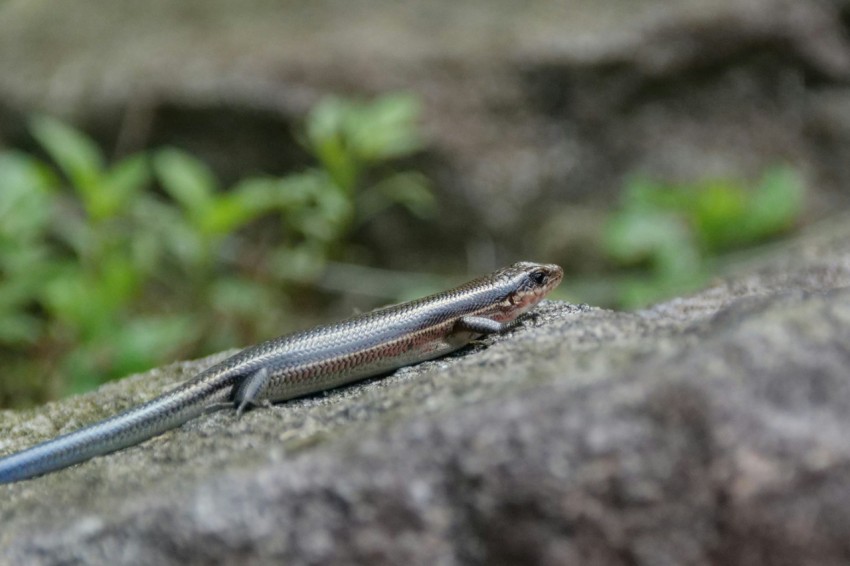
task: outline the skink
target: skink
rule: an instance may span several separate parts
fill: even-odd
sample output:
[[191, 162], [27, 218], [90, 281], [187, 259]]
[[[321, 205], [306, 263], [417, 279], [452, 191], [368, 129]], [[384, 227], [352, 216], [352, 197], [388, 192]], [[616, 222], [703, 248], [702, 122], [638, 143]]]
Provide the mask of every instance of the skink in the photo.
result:
[[0, 459], [0, 483], [9, 483], [45, 474], [137, 443], [160, 434], [212, 409], [232, 407], [240, 414], [247, 408], [257, 404], [285, 400], [328, 389], [414, 363], [438, 357], [458, 349], [482, 335], [502, 332], [514, 325], [519, 317], [535, 305], [562, 280], [563, 270], [557, 265], [520, 262], [450, 290], [410, 302], [379, 309], [339, 322], [287, 335], [250, 347], [211, 367], [163, 395], [106, 419]]

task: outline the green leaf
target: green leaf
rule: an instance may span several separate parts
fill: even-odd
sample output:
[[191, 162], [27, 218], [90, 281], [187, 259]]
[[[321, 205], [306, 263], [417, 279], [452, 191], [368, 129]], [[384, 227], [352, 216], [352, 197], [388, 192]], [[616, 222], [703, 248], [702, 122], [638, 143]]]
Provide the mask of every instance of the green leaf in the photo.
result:
[[215, 199], [203, 218], [203, 229], [205, 233], [219, 235], [228, 234], [240, 228], [261, 215], [278, 207], [279, 203], [279, 197], [276, 193], [278, 183], [271, 179], [245, 179], [229, 191]]
[[767, 171], [756, 189], [751, 191], [744, 183], [731, 179], [711, 179], [680, 186], [665, 185], [643, 178], [632, 178], [624, 189], [622, 209], [611, 217], [605, 232], [605, 248], [611, 257], [623, 263], [633, 264], [643, 262], [652, 269], [649, 275], [622, 285], [621, 299], [627, 306], [635, 306], [695, 287], [706, 277], [712, 256], [703, 254], [750, 244], [788, 228], [796, 221], [804, 206], [804, 188], [798, 175], [790, 168], [780, 167]]
[[168, 194], [178, 202], [191, 216], [196, 215], [202, 216], [204, 212], [210, 205], [215, 193], [218, 189], [218, 184], [210, 169], [203, 163], [185, 152], [175, 149], [163, 149], [155, 153], [153, 160], [154, 169], [158, 179]]
[[141, 274], [137, 270], [130, 257], [125, 256], [123, 249], [119, 249], [101, 259], [97, 280], [94, 282], [97, 288], [97, 301], [113, 311], [119, 311], [129, 305], [139, 289], [142, 282]]
[[230, 233], [254, 219], [262, 212], [237, 195], [228, 195], [216, 199], [206, 212], [203, 218], [201, 229], [205, 234], [214, 235], [225, 235]]
[[417, 172], [402, 172], [393, 174], [362, 192], [357, 199], [357, 208], [360, 223], [364, 223], [372, 218], [393, 204], [399, 204], [416, 216], [424, 219], [433, 218], [436, 211], [436, 199], [431, 190], [427, 177]]
[[379, 98], [368, 104], [348, 113], [346, 117], [346, 130], [350, 139], [351, 149], [361, 158], [371, 162], [408, 156], [421, 148], [423, 143], [418, 131], [417, 122], [421, 109], [418, 99], [414, 96], [403, 93], [394, 93]]
[[107, 329], [114, 327], [116, 319], [134, 298], [140, 282], [140, 278], [130, 259], [116, 253], [103, 258], [96, 273], [87, 272], [77, 264], [71, 262], [55, 265], [53, 270], [43, 288], [43, 302], [51, 316], [70, 328], [75, 335], [86, 338], [99, 335]]
[[113, 166], [103, 178], [103, 190], [99, 193], [100, 197], [97, 201], [95, 213], [97, 218], [108, 218], [124, 212], [150, 181], [150, 171], [147, 161], [147, 157], [143, 154], [138, 154], [126, 158]]
[[160, 267], [163, 256], [164, 246], [162, 240], [162, 234], [151, 231], [142, 231], [137, 234], [129, 241], [130, 249], [130, 256], [135, 269], [139, 272], [141, 277], [143, 273], [145, 279], [150, 276], [155, 275], [160, 271]]
[[657, 276], [665, 278], [679, 277], [699, 270], [701, 258], [688, 227], [677, 216], [667, 212], [656, 212], [649, 210], [625, 211], [612, 217], [605, 229], [604, 246], [609, 255], [624, 265], [649, 262]]
[[748, 196], [745, 188], [732, 181], [724, 180], [713, 180], [706, 182], [698, 188], [691, 212], [694, 223], [701, 241], [710, 249], [715, 250], [742, 244], [748, 240], [747, 235], [741, 230], [746, 217]]
[[641, 209], [646, 210], [680, 212], [689, 213], [693, 207], [695, 191], [689, 186], [676, 186], [652, 180], [645, 177], [637, 176], [627, 180], [621, 199], [623, 208], [631, 210]]
[[30, 122], [30, 129], [34, 137], [69, 179], [83, 201], [88, 211], [98, 197], [101, 176], [104, 169], [104, 159], [100, 150], [92, 140], [77, 130], [56, 119], [46, 116], [35, 116]]
[[344, 195], [330, 188], [316, 193], [313, 205], [290, 211], [283, 220], [309, 240], [332, 244], [340, 243], [347, 234], [350, 227], [353, 210], [352, 202]]
[[324, 98], [308, 116], [305, 128], [308, 148], [315, 154], [335, 185], [348, 194], [354, 191], [365, 165], [409, 155], [421, 148], [423, 144], [418, 130], [419, 102], [414, 96], [402, 93], [383, 96], [369, 103], [359, 103], [334, 97]]
[[112, 365], [110, 376], [120, 377], [135, 372], [145, 370], [171, 358], [174, 354], [196, 340], [199, 333], [197, 322], [191, 315], [151, 315], [149, 316], [137, 316], [118, 327], [106, 337], [108, 345], [112, 351]]
[[[132, 208], [134, 222], [145, 227], [144, 234], [131, 239], [134, 252], [134, 262], [140, 270], [150, 271], [164, 258], [173, 256], [178, 266], [184, 267], [191, 272], [208, 259], [206, 242], [196, 226], [190, 223], [177, 207], [170, 203], [161, 202], [153, 199], [139, 199]], [[171, 279], [166, 274], [162, 274], [167, 279]]]
[[354, 154], [349, 146], [349, 142], [345, 124], [350, 121], [352, 113], [357, 111], [354, 103], [335, 97], [327, 97], [319, 102], [307, 117], [306, 128], [308, 147], [320, 161], [323, 167], [341, 190], [352, 193], [361, 169]]
[[92, 222], [86, 216], [79, 214], [76, 202], [66, 198], [58, 198], [55, 203], [50, 232], [60, 241], [71, 248], [78, 259], [91, 256], [98, 243], [103, 237], [102, 227]]
[[85, 274], [77, 265], [70, 263], [57, 265], [55, 271], [45, 285], [43, 302], [52, 317], [72, 328], [77, 332], [82, 332], [86, 329], [96, 327], [101, 315], [101, 309], [96, 308], [96, 305], [89, 304], [90, 294], [90, 286]]
[[210, 250], [205, 237], [192, 225], [180, 218], [171, 223], [163, 222], [159, 224], [164, 243], [164, 247], [177, 259], [178, 263], [189, 271], [197, 269], [201, 266], [206, 265], [210, 259]]
[[316, 195], [325, 190], [335, 190], [330, 179], [326, 173], [320, 170], [314, 169], [298, 174], [291, 174], [277, 180], [275, 188], [275, 200], [278, 206], [285, 210], [298, 210], [312, 205], [316, 199]]
[[354, 109], [353, 103], [334, 96], [328, 96], [319, 101], [309, 113], [306, 122], [306, 132], [308, 140], [313, 146], [320, 145], [327, 141], [341, 137], [346, 118]]
[[791, 227], [803, 212], [805, 203], [805, 187], [799, 174], [789, 167], [774, 167], [766, 172], [752, 197], [748, 211], [746, 228], [752, 239], [759, 239], [774, 235]]
[[668, 241], [682, 236], [683, 230], [682, 223], [669, 213], [649, 210], [625, 210], [612, 216], [605, 228], [603, 244], [610, 257], [624, 264], [632, 264], [651, 259], [655, 252]]
[[68, 376], [67, 393], [78, 393], [89, 390], [106, 380], [150, 368], [170, 358], [187, 344], [197, 339], [197, 325], [192, 317], [180, 315], [139, 317], [128, 321], [120, 321], [90, 337], [67, 355], [62, 362], [63, 372]]
[[250, 208], [260, 211], [267, 212], [281, 207], [281, 200], [280, 196], [281, 182], [292, 176], [287, 176], [282, 179], [267, 177], [261, 177], [249, 178], [241, 180], [228, 191], [229, 194], [238, 195], [238, 198], [243, 201], [246, 208]]
[[299, 175], [292, 175], [280, 180], [278, 201], [284, 210], [282, 221], [289, 230], [317, 242], [339, 242], [347, 233], [350, 228], [353, 217], [353, 203], [348, 194], [339, 191], [331, 178], [322, 170], [313, 170]]
[[25, 242], [41, 236], [47, 227], [53, 207], [53, 190], [56, 186], [56, 179], [42, 163], [24, 154], [13, 152], [0, 153], [0, 239], [7, 239], [21, 245]]

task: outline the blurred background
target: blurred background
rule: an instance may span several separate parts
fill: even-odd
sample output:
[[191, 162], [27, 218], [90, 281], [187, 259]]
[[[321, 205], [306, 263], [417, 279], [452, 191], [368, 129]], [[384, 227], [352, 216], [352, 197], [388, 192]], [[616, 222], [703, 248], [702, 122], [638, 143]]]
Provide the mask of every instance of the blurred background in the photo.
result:
[[558, 262], [568, 273], [557, 298], [615, 308], [638, 308], [697, 288], [739, 265], [781, 248], [783, 238], [850, 208], [850, 2], [842, 0], [539, 0], [405, 3], [349, 0], [150, 0], [146, 2], [3, 0], [0, 8], [0, 408], [32, 405], [164, 363], [253, 343], [292, 330], [434, 291], [521, 259]]

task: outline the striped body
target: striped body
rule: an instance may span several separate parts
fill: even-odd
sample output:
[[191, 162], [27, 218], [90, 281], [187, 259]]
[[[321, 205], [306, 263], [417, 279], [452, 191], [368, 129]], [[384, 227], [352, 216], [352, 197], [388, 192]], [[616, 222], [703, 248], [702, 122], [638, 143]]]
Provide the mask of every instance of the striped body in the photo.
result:
[[246, 349], [204, 371], [180, 386], [148, 402], [86, 427], [0, 459], [0, 483], [7, 483], [43, 474], [137, 443], [175, 427], [211, 408], [224, 407], [239, 400], [240, 388], [262, 369], [263, 385], [258, 401], [280, 401], [335, 387], [454, 351], [487, 331], [480, 321], [497, 323], [500, 330], [536, 304], [543, 296], [560, 282], [562, 272], [558, 266], [518, 263], [454, 289], [410, 302], [379, 309], [336, 323], [280, 337]]

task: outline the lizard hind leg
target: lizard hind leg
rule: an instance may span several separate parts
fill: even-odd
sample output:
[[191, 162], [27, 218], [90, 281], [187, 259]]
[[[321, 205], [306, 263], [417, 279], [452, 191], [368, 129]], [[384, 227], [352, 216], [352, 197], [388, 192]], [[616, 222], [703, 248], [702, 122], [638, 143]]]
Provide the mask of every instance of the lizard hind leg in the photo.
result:
[[269, 382], [269, 372], [267, 368], [263, 367], [253, 373], [248, 375], [238, 387], [235, 392], [233, 402], [236, 407], [237, 417], [240, 417], [248, 408], [262, 405], [266, 406], [270, 405], [270, 401], [262, 398]]

